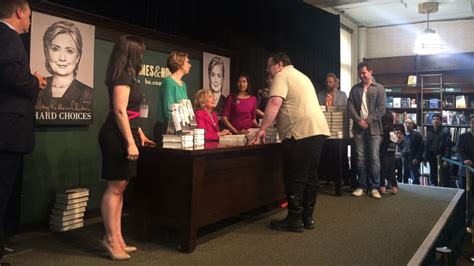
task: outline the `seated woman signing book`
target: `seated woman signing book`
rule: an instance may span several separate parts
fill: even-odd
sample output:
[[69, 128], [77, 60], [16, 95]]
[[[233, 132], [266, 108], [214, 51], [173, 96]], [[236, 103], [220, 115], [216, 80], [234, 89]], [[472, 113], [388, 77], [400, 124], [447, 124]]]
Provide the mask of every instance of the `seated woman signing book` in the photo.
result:
[[194, 102], [196, 110], [195, 114], [197, 126], [199, 128], [205, 129], [205, 141], [214, 140], [219, 140], [219, 136], [229, 135], [233, 134], [229, 130], [225, 129], [219, 132], [219, 129], [217, 115], [213, 110], [216, 104], [211, 89], [200, 89], [194, 97]]

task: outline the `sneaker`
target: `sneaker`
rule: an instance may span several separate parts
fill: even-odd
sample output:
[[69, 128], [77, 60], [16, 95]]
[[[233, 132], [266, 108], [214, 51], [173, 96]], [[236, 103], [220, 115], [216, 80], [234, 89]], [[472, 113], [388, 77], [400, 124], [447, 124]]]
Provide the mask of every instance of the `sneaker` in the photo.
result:
[[352, 194], [354, 196], [359, 197], [365, 194], [364, 192], [361, 188], [357, 188]]
[[372, 189], [371, 192], [371, 196], [376, 199], [381, 199], [381, 195], [377, 189]]

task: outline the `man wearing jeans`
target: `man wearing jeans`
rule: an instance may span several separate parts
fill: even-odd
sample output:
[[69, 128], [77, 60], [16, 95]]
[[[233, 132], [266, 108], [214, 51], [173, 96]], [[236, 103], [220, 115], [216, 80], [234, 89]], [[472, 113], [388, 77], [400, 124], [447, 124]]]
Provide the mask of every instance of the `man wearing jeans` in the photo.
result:
[[371, 190], [372, 197], [378, 199], [382, 198], [379, 192], [380, 180], [380, 162], [379, 151], [382, 138], [383, 130], [381, 119], [386, 110], [385, 104], [386, 100], [386, 95], [384, 87], [380, 84], [376, 83], [372, 78], [372, 70], [366, 62], [361, 62], [358, 66], [359, 75], [361, 82], [357, 84], [351, 89], [347, 104], [348, 115], [353, 119], [353, 138], [356, 150], [358, 179], [358, 187], [352, 194], [358, 197], [364, 195], [367, 190]]

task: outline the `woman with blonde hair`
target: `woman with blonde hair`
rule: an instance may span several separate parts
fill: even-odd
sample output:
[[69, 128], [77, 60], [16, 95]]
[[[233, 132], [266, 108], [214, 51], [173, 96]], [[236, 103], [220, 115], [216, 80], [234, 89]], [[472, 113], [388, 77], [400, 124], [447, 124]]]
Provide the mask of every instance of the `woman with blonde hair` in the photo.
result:
[[215, 100], [212, 91], [209, 89], [201, 89], [195, 94], [194, 99], [194, 104], [196, 109], [195, 113], [197, 125], [198, 129], [199, 128], [205, 129], [205, 140], [209, 141], [218, 140], [220, 136], [229, 135], [233, 134], [229, 130], [225, 129], [219, 132], [219, 128], [216, 111], [214, 111], [215, 105]]

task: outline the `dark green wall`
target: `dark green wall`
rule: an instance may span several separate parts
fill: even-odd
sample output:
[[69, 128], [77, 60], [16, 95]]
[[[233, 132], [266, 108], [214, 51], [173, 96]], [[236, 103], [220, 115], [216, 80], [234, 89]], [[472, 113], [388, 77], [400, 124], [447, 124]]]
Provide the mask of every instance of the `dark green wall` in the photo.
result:
[[[98, 132], [108, 113], [108, 99], [107, 90], [104, 83], [107, 64], [113, 46], [112, 42], [96, 39], [95, 44], [94, 73], [94, 100], [93, 121], [89, 126], [71, 127], [36, 127], [36, 146], [35, 151], [25, 157], [23, 185], [22, 214], [21, 224], [34, 224], [43, 223], [49, 219], [50, 212], [54, 202], [55, 192], [74, 186], [82, 186], [90, 188], [90, 197], [88, 205], [89, 210], [99, 208], [100, 200], [105, 184], [101, 179], [101, 156], [98, 141]], [[162, 77], [148, 77], [140, 76], [140, 80], [145, 93], [146, 101], [150, 105], [149, 117], [143, 121], [143, 130], [152, 139], [152, 127], [156, 119], [157, 101], [159, 86], [144, 85], [146, 79], [160, 82]], [[190, 58], [192, 66], [191, 73], [184, 78], [188, 86], [188, 94], [191, 99], [196, 90], [200, 89], [202, 82], [202, 64], [201, 60]], [[148, 65], [165, 67], [168, 53], [146, 50], [143, 64]], [[163, 71], [168, 72], [163, 67]]]

